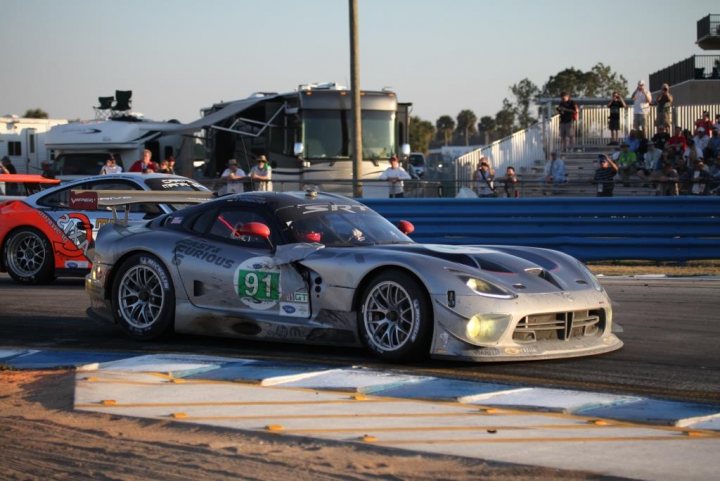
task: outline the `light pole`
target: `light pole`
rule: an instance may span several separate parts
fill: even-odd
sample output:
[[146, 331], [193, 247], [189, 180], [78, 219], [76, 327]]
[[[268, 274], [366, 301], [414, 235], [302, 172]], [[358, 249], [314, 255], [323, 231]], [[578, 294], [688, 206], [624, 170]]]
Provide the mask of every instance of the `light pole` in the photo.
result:
[[358, 13], [358, 4], [357, 0], [349, 0], [350, 46], [351, 76], [352, 113], [353, 143], [353, 197], [362, 197], [362, 185], [360, 182], [362, 175], [362, 128], [360, 82], [359, 51], [358, 26], [357, 11]]

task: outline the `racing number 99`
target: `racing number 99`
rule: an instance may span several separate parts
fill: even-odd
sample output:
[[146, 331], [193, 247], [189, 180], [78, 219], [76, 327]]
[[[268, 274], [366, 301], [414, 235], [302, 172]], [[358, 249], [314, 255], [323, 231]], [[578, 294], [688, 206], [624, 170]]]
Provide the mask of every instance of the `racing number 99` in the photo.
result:
[[240, 270], [238, 277], [238, 294], [242, 297], [250, 297], [259, 300], [279, 300], [279, 273], [275, 272], [251, 271]]

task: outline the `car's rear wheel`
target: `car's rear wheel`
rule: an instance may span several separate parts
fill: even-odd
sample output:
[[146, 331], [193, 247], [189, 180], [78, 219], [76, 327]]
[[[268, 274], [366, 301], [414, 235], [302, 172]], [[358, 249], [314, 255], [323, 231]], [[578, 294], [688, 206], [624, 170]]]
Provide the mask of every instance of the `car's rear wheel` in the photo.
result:
[[115, 320], [126, 334], [136, 339], [143, 340], [149, 340], [158, 338], [169, 332], [173, 326], [175, 306], [175, 298], [173, 284], [167, 269], [157, 257], [149, 254], [135, 254], [124, 261], [114, 279], [112, 290], [112, 303]]
[[45, 235], [33, 228], [20, 228], [9, 235], [6, 241], [3, 254], [5, 265], [9, 275], [18, 283], [29, 284], [42, 284], [54, 280], [54, 258], [51, 244]]
[[372, 279], [363, 292], [358, 321], [360, 335], [365, 345], [380, 358], [392, 361], [406, 361], [428, 356], [432, 333], [433, 319], [431, 306], [425, 288], [410, 275], [403, 272], [384, 272]]

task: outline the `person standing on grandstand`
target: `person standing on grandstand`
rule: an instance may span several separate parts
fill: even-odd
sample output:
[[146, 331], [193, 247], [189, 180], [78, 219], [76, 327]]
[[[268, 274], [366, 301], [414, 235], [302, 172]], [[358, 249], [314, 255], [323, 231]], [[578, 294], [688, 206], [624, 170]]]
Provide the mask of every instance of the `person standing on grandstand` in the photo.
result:
[[571, 99], [569, 93], [563, 91], [561, 94], [561, 102], [556, 108], [556, 109], [560, 116], [560, 121], [559, 126], [562, 148], [563, 151], [574, 148], [577, 123], [579, 112], [578, 105]]
[[633, 103], [633, 111], [634, 115], [633, 128], [637, 130], [641, 130], [645, 131], [646, 127], [646, 119], [650, 108], [650, 104], [652, 100], [652, 96], [645, 86], [644, 80], [639, 81], [635, 90], [632, 95]]

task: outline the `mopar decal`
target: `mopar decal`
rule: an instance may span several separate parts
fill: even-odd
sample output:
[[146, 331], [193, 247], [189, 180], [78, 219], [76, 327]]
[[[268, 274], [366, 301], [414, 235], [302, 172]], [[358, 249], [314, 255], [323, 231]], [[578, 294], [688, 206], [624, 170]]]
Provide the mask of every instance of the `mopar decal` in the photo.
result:
[[220, 248], [201, 241], [184, 240], [177, 243], [174, 252], [173, 264], [180, 265], [184, 257], [186, 256], [201, 260], [225, 269], [229, 269], [233, 267], [235, 261], [222, 255]]

